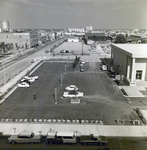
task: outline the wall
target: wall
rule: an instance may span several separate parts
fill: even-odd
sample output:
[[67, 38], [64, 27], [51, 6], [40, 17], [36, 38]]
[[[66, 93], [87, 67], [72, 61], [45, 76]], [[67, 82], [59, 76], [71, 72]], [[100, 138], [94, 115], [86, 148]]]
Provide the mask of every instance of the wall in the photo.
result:
[[122, 69], [122, 73], [126, 78], [127, 76], [127, 55], [120, 51], [119, 48], [115, 48], [117, 47], [113, 48], [114, 52], [113, 50], [113, 63], [115, 67], [118, 65], [120, 65]]
[[[136, 75], [136, 71], [138, 70], [142, 70], [142, 80], [143, 80], [147, 79], [147, 58], [136, 58], [135, 61], [135, 67], [134, 65], [135, 74]], [[135, 79], [136, 79], [136, 77], [135, 75]]]

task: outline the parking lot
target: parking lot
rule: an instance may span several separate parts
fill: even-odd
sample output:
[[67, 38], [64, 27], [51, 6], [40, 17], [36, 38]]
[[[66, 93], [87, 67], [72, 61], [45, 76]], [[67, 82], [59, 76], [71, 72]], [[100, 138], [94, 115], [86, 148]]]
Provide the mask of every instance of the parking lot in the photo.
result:
[[[135, 117], [130, 106], [126, 102], [120, 91], [112, 79], [107, 76], [106, 72], [100, 71], [100, 66], [98, 62], [87, 62], [85, 65], [85, 72], [73, 71], [72, 62], [68, 62], [65, 73], [65, 65], [67, 62], [62, 61], [60, 62], [46, 62], [41, 65], [32, 75], [36, 75], [40, 78], [33, 83], [29, 88], [17, 88], [5, 101], [1, 106], [0, 113], [0, 118], [30, 118], [35, 119], [39, 118], [50, 119], [60, 118], [71, 119], [93, 119], [102, 120], [104, 124], [117, 124], [114, 120], [119, 119], [129, 120]], [[71, 99], [66, 98], [62, 98], [63, 93], [65, 88], [71, 84], [76, 85], [79, 89], [79, 91], [84, 93], [84, 97], [81, 99], [79, 104], [71, 104]], [[57, 104], [55, 104], [55, 95], [57, 95]], [[36, 93], [36, 98], [35, 100], [32, 93]], [[62, 73], [62, 79], [60, 78]], [[54, 93], [56, 88], [56, 94]], [[61, 84], [61, 79], [62, 81], [62, 87]]]

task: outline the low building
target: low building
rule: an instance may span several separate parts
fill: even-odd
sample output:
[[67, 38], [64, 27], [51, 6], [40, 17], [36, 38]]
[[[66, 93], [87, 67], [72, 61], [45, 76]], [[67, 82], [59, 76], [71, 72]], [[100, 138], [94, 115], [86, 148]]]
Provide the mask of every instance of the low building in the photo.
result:
[[85, 33], [85, 41], [87, 45], [89, 40], [96, 41], [102, 41], [111, 40], [111, 38], [104, 35], [106, 34], [102, 33]]
[[130, 85], [135, 85], [135, 81], [146, 81], [147, 79], [147, 44], [112, 44], [111, 51], [111, 58], [113, 62], [114, 67], [117, 68], [119, 67], [119, 69], [124, 76], [130, 83]]

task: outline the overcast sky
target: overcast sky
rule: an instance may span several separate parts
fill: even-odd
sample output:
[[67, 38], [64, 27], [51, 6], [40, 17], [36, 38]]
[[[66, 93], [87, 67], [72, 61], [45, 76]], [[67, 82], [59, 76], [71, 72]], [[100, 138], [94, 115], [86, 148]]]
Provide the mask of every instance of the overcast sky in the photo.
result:
[[94, 29], [147, 29], [147, 0], [0, 0], [0, 20], [8, 20], [11, 28], [24, 28], [57, 29], [61, 29], [69, 27], [84, 28], [88, 25], [92, 25]]

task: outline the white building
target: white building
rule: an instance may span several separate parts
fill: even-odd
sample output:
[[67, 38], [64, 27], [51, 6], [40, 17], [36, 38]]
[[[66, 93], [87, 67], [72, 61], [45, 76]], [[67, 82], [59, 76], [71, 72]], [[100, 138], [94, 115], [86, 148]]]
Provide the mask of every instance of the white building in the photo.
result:
[[89, 26], [86, 26], [86, 32], [92, 32], [93, 31], [93, 27], [91, 25], [87, 25]]
[[79, 42], [79, 39], [75, 37], [76, 38], [68, 38], [67, 41], [70, 42]]
[[112, 44], [111, 54], [111, 58], [115, 67], [119, 66], [121, 69], [122, 73], [130, 83], [130, 85], [135, 85], [136, 82], [134, 81], [146, 81], [147, 79], [147, 44]]

